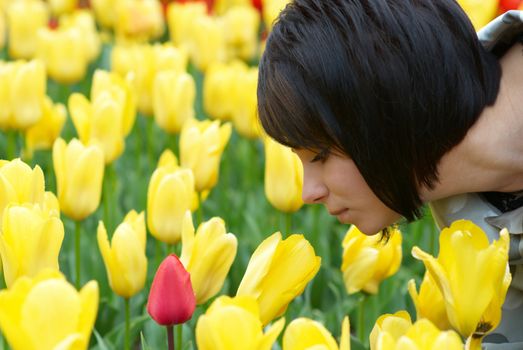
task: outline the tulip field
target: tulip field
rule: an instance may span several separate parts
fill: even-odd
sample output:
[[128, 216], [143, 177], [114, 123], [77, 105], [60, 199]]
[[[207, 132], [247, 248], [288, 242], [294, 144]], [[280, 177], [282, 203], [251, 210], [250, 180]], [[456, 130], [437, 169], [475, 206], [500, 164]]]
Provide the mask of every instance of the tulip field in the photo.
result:
[[[509, 235], [502, 232], [498, 241], [489, 243], [482, 231], [471, 223], [460, 221], [440, 233], [426, 208], [423, 220], [393, 227], [390, 238], [363, 235], [357, 228], [338, 223], [323, 206], [302, 204], [303, 171], [299, 160], [292, 151], [264, 136], [256, 118], [257, 65], [273, 21], [288, 0], [159, 1], [155, 0], [0, 0], [0, 250], [2, 273], [0, 280], [0, 349], [94, 349], [98, 350], [135, 349], [284, 349], [408, 349], [465, 349], [479, 349], [483, 335], [478, 335], [480, 324], [492, 330], [498, 320], [486, 312], [499, 312], [511, 277], [505, 273]], [[443, 273], [425, 273], [426, 269], [484, 276], [479, 262], [495, 253], [505, 257], [490, 277], [497, 289], [485, 297], [485, 308], [465, 317], [444, 301], [465, 299], [464, 295], [447, 295], [456, 282]], [[470, 266], [460, 266], [458, 258], [445, 261], [436, 258], [441, 246], [449, 257], [465, 248]]]

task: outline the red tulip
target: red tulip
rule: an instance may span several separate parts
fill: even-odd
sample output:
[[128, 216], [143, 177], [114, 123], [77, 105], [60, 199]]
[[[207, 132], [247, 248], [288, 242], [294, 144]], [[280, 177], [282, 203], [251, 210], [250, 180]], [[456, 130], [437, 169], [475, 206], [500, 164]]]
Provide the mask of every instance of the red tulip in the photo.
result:
[[196, 302], [189, 274], [183, 265], [175, 254], [171, 254], [165, 258], [158, 268], [153, 281], [149, 295], [147, 306], [147, 310], [150, 315], [159, 325], [170, 326], [183, 323], [191, 318], [196, 306]]
[[520, 0], [501, 0], [499, 6], [499, 12], [502, 13], [503, 13], [510, 10], [517, 10], [520, 5], [522, 1]]

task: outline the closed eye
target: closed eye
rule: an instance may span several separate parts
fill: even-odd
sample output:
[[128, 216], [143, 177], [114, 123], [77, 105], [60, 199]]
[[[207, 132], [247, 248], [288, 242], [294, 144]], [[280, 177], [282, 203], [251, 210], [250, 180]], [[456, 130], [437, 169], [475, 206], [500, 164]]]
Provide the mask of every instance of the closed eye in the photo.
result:
[[327, 159], [330, 153], [330, 148], [324, 148], [313, 157], [310, 161], [311, 163], [318, 162], [318, 161], [325, 162]]

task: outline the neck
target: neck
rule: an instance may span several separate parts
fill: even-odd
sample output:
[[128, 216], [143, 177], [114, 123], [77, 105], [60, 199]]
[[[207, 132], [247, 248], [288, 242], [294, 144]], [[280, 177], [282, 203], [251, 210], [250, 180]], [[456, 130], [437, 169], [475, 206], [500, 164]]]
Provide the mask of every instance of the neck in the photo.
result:
[[438, 165], [439, 181], [432, 190], [424, 189], [420, 191], [421, 198], [425, 201], [431, 201], [462, 193], [491, 191], [508, 192], [523, 190], [523, 64], [522, 45], [518, 43], [513, 46], [503, 57], [500, 61], [502, 72], [499, 94], [494, 105], [484, 109], [476, 123], [468, 132], [463, 141], [446, 154], [440, 161]]

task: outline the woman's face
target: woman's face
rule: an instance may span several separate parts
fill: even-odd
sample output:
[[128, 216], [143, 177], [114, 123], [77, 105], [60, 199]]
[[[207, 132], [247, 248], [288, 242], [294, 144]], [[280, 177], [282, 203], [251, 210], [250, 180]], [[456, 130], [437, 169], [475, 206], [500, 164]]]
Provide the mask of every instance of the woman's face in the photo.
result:
[[302, 162], [304, 171], [303, 198], [304, 202], [309, 204], [320, 203], [326, 207], [330, 214], [337, 217], [340, 222], [355, 225], [365, 234], [372, 235], [399, 220], [401, 216], [382, 203], [369, 187], [353, 161], [348, 157], [337, 152], [320, 151], [319, 153], [304, 149], [294, 150]]

